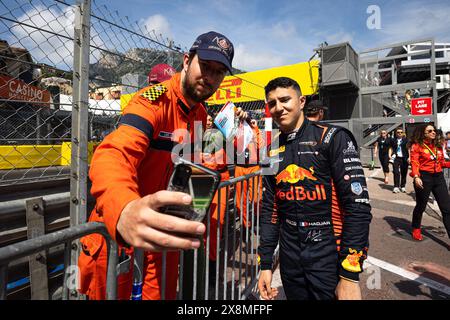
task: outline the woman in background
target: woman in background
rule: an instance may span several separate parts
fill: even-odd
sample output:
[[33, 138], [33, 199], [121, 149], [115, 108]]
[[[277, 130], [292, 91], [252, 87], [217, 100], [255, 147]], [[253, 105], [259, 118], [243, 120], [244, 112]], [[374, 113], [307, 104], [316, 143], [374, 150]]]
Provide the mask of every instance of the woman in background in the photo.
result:
[[442, 213], [444, 225], [450, 238], [450, 200], [442, 168], [450, 168], [450, 162], [446, 162], [443, 155], [441, 142], [437, 136], [437, 132], [433, 125], [423, 125], [416, 128], [410, 143], [411, 147], [410, 157], [412, 170], [410, 175], [413, 177], [413, 182], [416, 195], [416, 205], [413, 212], [412, 225], [412, 237], [416, 240], [420, 241], [423, 239], [421, 233], [421, 222], [423, 213], [426, 207], [430, 192], [432, 192]]

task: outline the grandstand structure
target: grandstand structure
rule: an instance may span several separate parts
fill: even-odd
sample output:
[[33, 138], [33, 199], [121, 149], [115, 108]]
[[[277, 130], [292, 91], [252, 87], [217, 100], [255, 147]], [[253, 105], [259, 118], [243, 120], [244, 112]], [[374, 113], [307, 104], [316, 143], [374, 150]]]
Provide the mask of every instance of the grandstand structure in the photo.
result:
[[[448, 124], [443, 121], [439, 121], [440, 116], [448, 112], [450, 105], [450, 86], [449, 81], [450, 59], [450, 43], [436, 43], [434, 39], [421, 39], [392, 44], [364, 51], [357, 54], [349, 43], [325, 46], [316, 49], [317, 54], [321, 57], [319, 89], [319, 94], [329, 107], [328, 121], [348, 128], [354, 133], [362, 150], [362, 162], [367, 162], [371, 156], [369, 150], [377, 138], [381, 130], [393, 131], [398, 127], [403, 127], [409, 136], [416, 125], [423, 123], [433, 123], [438, 127], [447, 128]], [[427, 105], [427, 110], [422, 110], [417, 106], [424, 101]]]

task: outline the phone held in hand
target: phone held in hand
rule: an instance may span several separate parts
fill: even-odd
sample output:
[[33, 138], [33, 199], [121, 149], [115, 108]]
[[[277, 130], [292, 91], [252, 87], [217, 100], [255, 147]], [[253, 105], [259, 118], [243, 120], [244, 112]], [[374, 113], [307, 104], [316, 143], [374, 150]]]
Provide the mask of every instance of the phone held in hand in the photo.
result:
[[193, 202], [189, 205], [169, 205], [162, 208], [161, 212], [189, 220], [199, 222], [203, 221], [208, 211], [215, 193], [220, 183], [220, 173], [198, 164], [196, 164], [182, 158], [178, 158], [175, 163], [174, 170], [168, 184], [167, 190], [187, 193], [192, 196]]

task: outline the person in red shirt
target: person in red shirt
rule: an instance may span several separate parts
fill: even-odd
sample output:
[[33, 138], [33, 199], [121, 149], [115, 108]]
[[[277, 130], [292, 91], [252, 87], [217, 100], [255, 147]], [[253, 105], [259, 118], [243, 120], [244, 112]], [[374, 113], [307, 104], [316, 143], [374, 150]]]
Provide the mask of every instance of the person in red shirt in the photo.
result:
[[419, 241], [423, 240], [421, 233], [421, 224], [422, 216], [427, 204], [430, 193], [432, 192], [442, 213], [444, 225], [450, 239], [450, 200], [442, 168], [450, 168], [450, 162], [445, 161], [443, 153], [442, 145], [437, 137], [436, 130], [433, 125], [423, 125], [416, 128], [410, 143], [411, 148], [410, 157], [412, 170], [410, 174], [413, 178], [413, 182], [416, 195], [416, 205], [413, 212], [412, 227], [412, 237]]

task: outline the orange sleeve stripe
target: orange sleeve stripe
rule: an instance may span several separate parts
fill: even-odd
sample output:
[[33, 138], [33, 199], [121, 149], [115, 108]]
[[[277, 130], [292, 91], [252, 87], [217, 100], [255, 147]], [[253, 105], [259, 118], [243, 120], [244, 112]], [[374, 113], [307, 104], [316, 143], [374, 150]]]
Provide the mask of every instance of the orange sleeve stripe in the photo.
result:
[[322, 128], [323, 130], [322, 135], [320, 139], [320, 142], [322, 142], [324, 138], [325, 134], [327, 131], [326, 129], [328, 128], [323, 126], [318, 125], [318, 127]]

